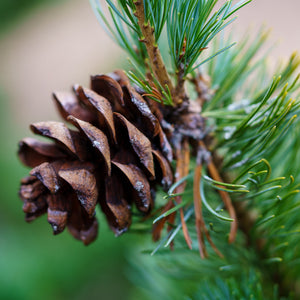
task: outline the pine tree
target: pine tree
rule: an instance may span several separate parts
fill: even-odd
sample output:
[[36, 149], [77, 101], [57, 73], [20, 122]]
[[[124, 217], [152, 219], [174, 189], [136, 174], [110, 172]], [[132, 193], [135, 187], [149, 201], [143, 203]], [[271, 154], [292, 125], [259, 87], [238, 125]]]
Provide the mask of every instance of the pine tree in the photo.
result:
[[[73, 89], [80, 102], [69, 101], [71, 96], [55, 96], [61, 115], [79, 129], [80, 135], [57, 124], [33, 124], [32, 130], [68, 147], [67, 153], [57, 147], [57, 156], [44, 153], [46, 148], [26, 140], [21, 143], [20, 155], [23, 161], [34, 168], [29, 178], [23, 180], [20, 192], [28, 218], [34, 218], [48, 210], [48, 219], [56, 234], [68, 226], [72, 234], [85, 243], [91, 242], [96, 235], [94, 211], [99, 201], [111, 227], [117, 235], [127, 230], [138, 233], [141, 241], [130, 259], [135, 272], [131, 273], [132, 281], [137, 285], [136, 298], [185, 299], [295, 299], [300, 296], [299, 285], [300, 280], [299, 197], [300, 178], [298, 171], [299, 144], [296, 136], [300, 133], [299, 110], [299, 77], [296, 73], [300, 58], [294, 53], [285, 66], [279, 66], [273, 78], [269, 75], [266, 61], [267, 55], [257, 55], [268, 35], [262, 30], [252, 42], [248, 37], [236, 44], [232, 42], [233, 36], [223, 31], [235, 20], [235, 13], [252, 0], [235, 3], [215, 0], [122, 0], [118, 1], [106, 0], [109, 16], [105, 13], [99, 2], [92, 0], [91, 3], [97, 17], [107, 32], [128, 54], [131, 68], [125, 75], [119, 71], [106, 76], [92, 78], [92, 91], [77, 86]], [[101, 159], [93, 152], [82, 151], [87, 139], [101, 152]], [[62, 196], [72, 192], [70, 188], [76, 191], [69, 203], [62, 207]], [[136, 183], [140, 181], [147, 191], [142, 196]], [[103, 188], [106, 192], [106, 200], [96, 200]], [[131, 187], [120, 185], [118, 175], [122, 176]], [[112, 190], [119, 186], [122, 199]], [[99, 176], [99, 161], [105, 175]], [[140, 132], [146, 136], [149, 146], [141, 136]], [[151, 233], [156, 244], [148, 240]], [[81, 181], [81, 171], [87, 179]], [[81, 206], [74, 199], [76, 193]], [[103, 145], [96, 144], [99, 138]], [[87, 197], [91, 185], [93, 190]], [[132, 153], [126, 150], [132, 146]], [[63, 193], [57, 194], [59, 187]]]

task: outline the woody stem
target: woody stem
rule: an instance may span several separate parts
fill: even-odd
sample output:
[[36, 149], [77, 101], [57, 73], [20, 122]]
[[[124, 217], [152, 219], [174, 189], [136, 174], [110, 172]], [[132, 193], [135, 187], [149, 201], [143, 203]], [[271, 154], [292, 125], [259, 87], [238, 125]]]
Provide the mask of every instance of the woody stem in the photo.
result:
[[136, 10], [134, 14], [138, 20], [138, 24], [141, 30], [142, 34], [141, 42], [145, 44], [149, 58], [152, 71], [153, 71], [156, 78], [162, 87], [164, 88], [167, 86], [171, 93], [174, 101], [175, 105], [179, 102], [178, 98], [176, 95], [175, 89], [172, 83], [164, 63], [159, 49], [155, 39], [154, 33], [154, 29], [148, 22], [145, 17], [144, 5], [143, 0], [136, 0], [132, 2], [135, 4]]
[[178, 103], [180, 103], [186, 100], [187, 96], [186, 95], [184, 86], [185, 80], [184, 75], [184, 71], [183, 67], [180, 67], [176, 74], [177, 76], [177, 82], [175, 92], [175, 94], [177, 98]]

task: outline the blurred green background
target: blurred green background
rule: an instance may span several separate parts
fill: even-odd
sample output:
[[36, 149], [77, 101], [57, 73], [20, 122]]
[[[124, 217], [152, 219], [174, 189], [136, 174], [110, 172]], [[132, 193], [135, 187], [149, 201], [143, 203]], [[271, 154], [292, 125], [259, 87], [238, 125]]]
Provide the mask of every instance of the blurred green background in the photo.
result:
[[0, 161], [1, 171], [0, 175], [1, 187], [0, 218], [0, 299], [86, 299], [87, 295], [91, 299], [99, 299], [99, 295], [105, 299], [126, 299], [129, 292], [130, 287], [125, 277], [124, 268], [125, 260], [124, 253], [129, 250], [128, 241], [123, 237], [116, 239], [108, 229], [104, 220], [100, 220], [100, 231], [98, 240], [88, 247], [75, 240], [66, 232], [54, 237], [44, 215], [32, 224], [24, 223], [24, 216], [21, 208], [22, 204], [17, 195], [20, 178], [25, 176], [28, 170], [20, 165], [16, 157], [16, 144], [24, 130], [15, 126], [7, 102], [7, 96], [1, 91], [1, 106], [0, 129], [2, 141], [0, 151]]
[[[29, 0], [18, 1], [6, 0], [0, 0], [0, 53], [2, 62], [6, 60], [6, 65], [1, 63], [0, 104], [0, 133], [1, 137], [0, 158], [0, 184], [1, 188], [0, 215], [0, 299], [128, 299], [131, 286], [125, 275], [125, 253], [129, 251], [131, 241], [122, 237], [116, 239], [108, 229], [105, 220], [101, 219], [99, 237], [93, 244], [87, 247], [72, 238], [67, 231], [58, 236], [54, 237], [45, 216], [30, 224], [24, 223], [24, 215], [22, 211], [22, 204], [18, 197], [19, 180], [27, 174], [29, 170], [20, 164], [16, 155], [18, 140], [30, 134], [28, 129], [29, 121], [25, 115], [35, 115], [34, 120], [55, 118], [50, 95], [41, 101], [39, 91], [32, 91], [35, 85], [39, 85], [34, 76], [26, 78], [20, 69], [19, 60], [26, 63], [32, 54], [29, 50], [17, 53], [14, 44], [22, 39], [21, 45], [24, 49], [31, 30], [36, 30], [35, 26], [28, 26], [31, 18], [41, 17], [46, 10], [54, 12], [59, 10], [59, 6], [67, 5], [67, 1]], [[31, 91], [38, 99], [37, 109], [33, 109], [32, 98], [28, 95]], [[48, 107], [41, 116], [38, 112], [38, 107], [44, 105]], [[5, 57], [11, 57], [9, 53], [14, 53], [11, 66]], [[39, 69], [40, 75], [44, 75], [42, 64], [35, 67]], [[32, 64], [28, 64], [27, 71], [28, 75], [32, 70]], [[51, 76], [43, 78], [44, 81], [51, 80]], [[19, 90], [20, 94], [14, 94], [14, 89]], [[24, 30], [24, 34], [17, 33], [20, 29]], [[88, 80], [89, 72], [83, 75]], [[67, 89], [73, 82], [66, 78], [69, 83]], [[98, 70], [100, 63], [96, 62]], [[17, 107], [22, 107], [20, 112]]]
[[[135, 291], [136, 287], [130, 283], [128, 277], [134, 278], [128, 259], [132, 252], [136, 253], [136, 244], [142, 245], [144, 239], [139, 236], [128, 234], [116, 239], [108, 229], [105, 220], [100, 218], [100, 231], [98, 239], [91, 245], [86, 247], [74, 239], [66, 232], [54, 237], [45, 217], [40, 218], [32, 224], [25, 223], [21, 202], [18, 197], [19, 180], [27, 174], [29, 170], [21, 166], [16, 155], [18, 141], [25, 136], [30, 135], [28, 127], [31, 122], [45, 120], [58, 119], [50, 97], [53, 88], [63, 90], [78, 82], [87, 85], [91, 74], [108, 72], [120, 66], [121, 59], [119, 50], [106, 36], [94, 16], [87, 0], [66, 0], [62, 1], [38, 0], [0, 0], [0, 135], [1, 139], [0, 156], [0, 185], [1, 189], [0, 212], [0, 299], [128, 299], [139, 298]], [[266, 9], [271, 3], [267, 0], [257, 0], [241, 12], [236, 31], [239, 36], [254, 21], [254, 26], [260, 26], [264, 19], [274, 29], [273, 38], [285, 37], [284, 42], [272, 55], [287, 57], [292, 50], [299, 48], [300, 37], [297, 33], [298, 27], [290, 23], [297, 20], [300, 3], [296, 0], [291, 0], [287, 6], [282, 7], [280, 0], [272, 1], [272, 13]], [[284, 16], [284, 22], [278, 22]]]
[[54, 237], [44, 215], [32, 224], [24, 223], [24, 216], [21, 208], [22, 204], [17, 195], [19, 180], [29, 171], [20, 165], [16, 158], [16, 142], [20, 137], [20, 133], [14, 124], [6, 101], [7, 97], [1, 92], [1, 134], [2, 140], [0, 154], [0, 161], [1, 171], [0, 175], [1, 187], [0, 220], [0, 299], [87, 299], [100, 299], [128, 299], [130, 285], [126, 278], [124, 270], [125, 262], [125, 252], [129, 250], [128, 241], [123, 237], [116, 239], [108, 229], [104, 220], [100, 220], [100, 229], [99, 238], [91, 245], [87, 247], [75, 240], [66, 232]]

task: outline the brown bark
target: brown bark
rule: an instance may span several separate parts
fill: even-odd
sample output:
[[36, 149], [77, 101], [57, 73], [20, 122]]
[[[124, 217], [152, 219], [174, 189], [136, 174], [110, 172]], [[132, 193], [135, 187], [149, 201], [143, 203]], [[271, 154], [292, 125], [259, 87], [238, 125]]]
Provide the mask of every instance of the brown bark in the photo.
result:
[[154, 30], [146, 19], [145, 16], [144, 5], [143, 0], [134, 1], [137, 11], [133, 14], [138, 18], [138, 24], [142, 32], [143, 36], [141, 40], [145, 44], [149, 58], [150, 64], [156, 78], [163, 88], [165, 88], [166, 84], [172, 95], [175, 105], [180, 104], [182, 100], [179, 99], [176, 94], [176, 91], [172, 83], [164, 63], [159, 49], [155, 40]]

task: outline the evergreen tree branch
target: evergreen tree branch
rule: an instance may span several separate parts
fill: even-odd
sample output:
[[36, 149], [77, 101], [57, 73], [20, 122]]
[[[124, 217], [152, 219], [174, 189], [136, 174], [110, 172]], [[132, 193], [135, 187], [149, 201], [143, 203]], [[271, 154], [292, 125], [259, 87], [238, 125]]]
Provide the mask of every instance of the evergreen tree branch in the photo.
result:
[[[172, 1], [140, 0], [129, 0], [119, 1], [117, 7], [109, 0], [113, 19], [120, 45], [131, 55], [138, 66], [131, 75], [131, 80], [144, 91], [146, 96], [166, 104], [166, 99], [173, 99], [176, 105], [185, 100], [185, 79], [192, 81], [202, 108], [201, 114], [206, 131], [201, 148], [208, 147], [213, 158], [198, 159], [198, 151], [196, 161], [191, 159], [191, 173], [185, 170], [190, 160], [183, 157], [190, 152], [180, 148], [177, 156], [176, 181], [165, 196], [161, 215], [154, 220], [153, 240], [158, 240], [166, 225], [166, 235], [152, 254], [162, 246], [172, 246], [176, 235], [176, 244], [174, 253], [161, 249], [160, 254], [168, 253], [164, 263], [179, 273], [194, 273], [196, 285], [200, 287], [199, 274], [215, 277], [214, 271], [222, 278], [222, 271], [228, 272], [223, 279], [223, 283], [229, 290], [240, 284], [240, 273], [254, 271], [257, 282], [263, 278], [262, 290], [271, 295], [277, 284], [281, 295], [288, 295], [297, 279], [300, 267], [297, 242], [300, 231], [298, 214], [300, 206], [299, 200], [293, 197], [299, 191], [299, 184], [294, 183], [294, 177], [288, 175], [295, 171], [296, 183], [300, 180], [295, 162], [300, 155], [298, 138], [299, 134], [294, 137], [288, 136], [290, 129], [300, 128], [298, 116], [300, 111], [299, 101], [291, 99], [293, 91], [298, 88], [297, 77], [290, 87], [284, 85], [299, 64], [299, 59], [294, 55], [280, 77], [276, 76], [270, 86], [266, 87], [267, 71], [265, 57], [253, 62], [254, 57], [266, 38], [266, 34], [262, 34], [246, 48], [246, 40], [229, 51], [225, 51], [233, 45], [228, 38], [222, 42], [216, 41], [215, 36], [234, 20], [230, 16], [249, 1], [240, 1], [235, 5], [229, 0], [213, 14], [213, 10], [218, 0], [176, 0]], [[157, 44], [165, 24], [167, 30], [171, 65], [168, 73]], [[186, 268], [179, 264], [184, 260], [178, 256], [172, 266], [169, 260], [173, 254], [187, 248], [185, 244], [177, 244], [184, 239], [192, 250], [186, 256]], [[195, 77], [200, 65], [205, 64], [211, 77], [212, 87], [201, 76]], [[230, 255], [225, 255], [222, 262], [212, 251], [226, 253], [229, 247], [226, 242], [230, 225], [229, 242], [236, 238], [236, 243], [230, 245]], [[198, 249], [202, 258], [211, 255], [209, 260], [191, 260], [192, 255], [199, 257]], [[226, 275], [230, 275], [234, 285], [227, 286]], [[248, 296], [242, 295], [248, 300], [253, 290], [246, 284]], [[271, 165], [275, 167], [275, 177], [271, 177]], [[203, 266], [209, 266], [207, 273], [203, 271]], [[213, 49], [207, 49], [213, 39]], [[210, 279], [208, 290], [214, 286]], [[170, 98], [166, 97], [165, 92], [169, 92]], [[214, 298], [220, 298], [217, 291]], [[262, 295], [255, 299], [265, 299]], [[220, 160], [216, 154], [223, 155]], [[193, 224], [196, 218], [196, 228]], [[249, 274], [243, 277], [247, 280]], [[286, 281], [292, 281], [287, 286]], [[275, 277], [274, 270], [278, 273]]]
[[145, 17], [144, 4], [143, 0], [133, 1], [134, 5], [135, 3], [136, 10], [134, 14], [137, 17], [139, 26], [143, 35], [141, 41], [145, 44], [149, 58], [150, 64], [155, 76], [159, 82], [162, 87], [167, 86], [171, 92], [174, 98], [175, 104], [180, 104], [181, 100], [177, 97], [174, 97], [175, 95], [174, 91], [175, 91], [174, 87], [167, 71], [164, 63], [159, 49], [155, 39], [154, 32], [154, 28], [151, 27], [149, 22], [147, 21]]

